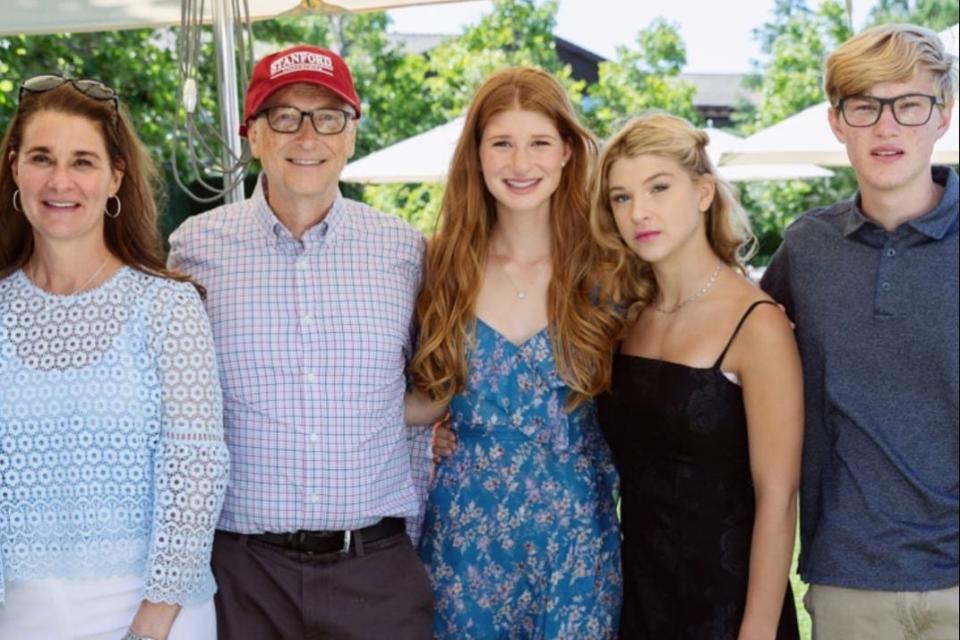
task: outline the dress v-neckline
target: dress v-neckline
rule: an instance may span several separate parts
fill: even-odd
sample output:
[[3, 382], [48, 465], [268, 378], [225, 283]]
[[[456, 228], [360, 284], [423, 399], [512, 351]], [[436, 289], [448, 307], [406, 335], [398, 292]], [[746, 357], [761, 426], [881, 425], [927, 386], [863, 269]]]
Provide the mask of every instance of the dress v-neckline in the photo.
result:
[[489, 323], [478, 316], [474, 316], [478, 325], [482, 325], [499, 338], [513, 347], [519, 350], [549, 329], [549, 325], [546, 325], [534, 333], [519, 342], [515, 342], [511, 340], [502, 332]]

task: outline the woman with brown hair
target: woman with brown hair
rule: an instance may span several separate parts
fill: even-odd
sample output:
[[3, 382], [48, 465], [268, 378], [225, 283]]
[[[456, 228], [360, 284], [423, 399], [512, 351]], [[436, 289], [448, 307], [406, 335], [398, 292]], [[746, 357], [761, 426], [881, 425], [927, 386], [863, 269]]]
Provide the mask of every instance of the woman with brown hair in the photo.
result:
[[600, 351], [599, 367], [612, 370], [611, 392], [598, 398], [600, 423], [614, 453], [622, 483], [624, 601], [619, 638], [632, 639], [790, 640], [799, 637], [788, 577], [795, 532], [803, 417], [801, 369], [794, 337], [785, 314], [743, 275], [752, 237], [745, 213], [725, 183], [718, 178], [706, 153], [707, 135], [679, 117], [654, 113], [632, 120], [604, 146], [594, 181], [591, 226], [599, 247], [607, 254], [626, 314], [618, 350]]
[[435, 587], [435, 636], [441, 638], [613, 638], [620, 604], [619, 536], [614, 498], [616, 480], [608, 449], [598, 429], [592, 396], [605, 385], [608, 373], [590, 365], [605, 347], [611, 320], [597, 308], [596, 256], [589, 237], [587, 180], [597, 147], [591, 135], [579, 124], [563, 88], [548, 74], [530, 67], [497, 71], [480, 87], [470, 107], [451, 166], [436, 235], [429, 241], [424, 286], [417, 305], [421, 344], [411, 366], [416, 387], [430, 402], [411, 412], [409, 421], [423, 423], [448, 406], [459, 447], [439, 464], [429, 499], [420, 550]]
[[212, 536], [225, 487], [228, 463], [222, 432], [221, 395], [209, 327], [197, 289], [184, 278], [164, 269], [151, 187], [154, 169], [111, 88], [97, 81], [46, 75], [27, 79], [20, 88], [19, 104], [0, 147], [0, 376], [0, 564], [0, 637], [27, 638], [138, 638], [203, 640], [216, 637], [212, 597], [215, 587], [209, 566]]

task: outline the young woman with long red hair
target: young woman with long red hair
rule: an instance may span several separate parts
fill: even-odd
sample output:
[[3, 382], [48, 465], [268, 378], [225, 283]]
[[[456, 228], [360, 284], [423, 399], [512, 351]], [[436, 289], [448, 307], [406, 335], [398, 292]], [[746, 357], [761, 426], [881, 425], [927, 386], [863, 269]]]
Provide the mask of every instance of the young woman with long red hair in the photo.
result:
[[449, 405], [452, 427], [459, 442], [453, 454], [439, 462], [428, 505], [420, 551], [435, 587], [435, 636], [439, 638], [613, 638], [616, 632], [621, 598], [619, 535], [614, 497], [616, 477], [608, 449], [599, 430], [592, 396], [605, 386], [610, 372], [594, 368], [615, 321], [597, 306], [596, 247], [590, 240], [588, 177], [597, 149], [593, 137], [579, 124], [563, 88], [548, 74], [530, 67], [497, 71], [480, 87], [472, 103], [451, 165], [437, 232], [429, 243], [424, 286], [417, 305], [421, 344], [411, 366], [416, 388], [433, 403], [420, 408], [419, 422]]

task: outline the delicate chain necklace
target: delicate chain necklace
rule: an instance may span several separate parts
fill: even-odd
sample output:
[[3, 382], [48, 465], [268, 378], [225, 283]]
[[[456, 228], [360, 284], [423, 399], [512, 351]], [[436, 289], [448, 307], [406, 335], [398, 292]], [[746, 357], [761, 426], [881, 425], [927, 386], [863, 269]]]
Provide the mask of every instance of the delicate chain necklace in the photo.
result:
[[527, 296], [527, 289], [522, 289], [516, 285], [516, 283], [506, 270], [505, 266], [501, 266], [501, 269], [515, 291], [517, 299], [524, 300]]
[[[110, 260], [111, 255], [108, 254], [106, 258], [87, 280], [67, 294], [65, 294], [65, 297], [70, 297], [79, 293], [88, 287], [104, 269]], [[36, 263], [34, 263], [30, 278], [36, 286], [42, 289], [39, 284], [36, 275]], [[49, 300], [45, 302], [44, 308], [45, 312], [49, 310]]]
[[700, 298], [708, 292], [715, 283], [723, 267], [723, 262], [719, 262], [707, 282], [694, 294], [681, 301], [671, 308], [667, 308], [661, 305], [655, 305], [655, 311], [665, 314], [671, 314], [675, 313], [688, 304]]
[[[507, 278], [507, 280], [517, 295], [517, 300], [527, 300], [527, 288], [522, 289], [517, 286], [517, 282], [511, 277], [505, 264], [501, 263], [500, 265], [500, 269]], [[539, 260], [530, 264], [536, 264], [541, 261]]]

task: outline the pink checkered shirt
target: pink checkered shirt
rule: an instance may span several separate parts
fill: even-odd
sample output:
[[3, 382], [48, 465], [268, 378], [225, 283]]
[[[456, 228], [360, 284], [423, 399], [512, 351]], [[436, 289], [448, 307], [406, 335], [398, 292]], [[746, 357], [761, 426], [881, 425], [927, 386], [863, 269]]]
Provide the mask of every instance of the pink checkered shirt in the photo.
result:
[[421, 506], [414, 480], [410, 454], [408, 436], [413, 435], [403, 421], [404, 370], [410, 355], [413, 306], [421, 278], [424, 237], [402, 220], [339, 196], [325, 219], [296, 241], [267, 205], [261, 181], [250, 200], [221, 207], [186, 221], [171, 237], [170, 265], [191, 275], [207, 289], [206, 305], [214, 335], [223, 390], [226, 440], [231, 454], [231, 478], [218, 528], [241, 533], [357, 529], [387, 516], [416, 517]]

